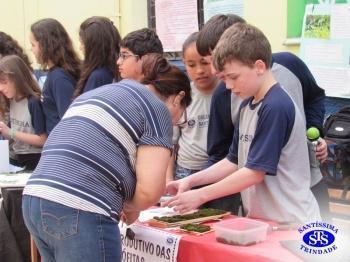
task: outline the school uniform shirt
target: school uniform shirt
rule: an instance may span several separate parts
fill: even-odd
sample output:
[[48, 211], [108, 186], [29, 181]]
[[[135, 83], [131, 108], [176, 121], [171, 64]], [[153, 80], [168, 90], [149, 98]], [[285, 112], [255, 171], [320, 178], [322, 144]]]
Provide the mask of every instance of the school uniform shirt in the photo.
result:
[[177, 164], [185, 168], [193, 170], [201, 170], [204, 166], [208, 159], [208, 156], [206, 151], [207, 145], [207, 134], [212, 94], [204, 94], [199, 91], [193, 82], [191, 84], [191, 90], [192, 102], [187, 108], [187, 123], [179, 127], [174, 127], [180, 129], [180, 134], [178, 142], [179, 146], [177, 157]]
[[76, 80], [62, 69], [63, 68], [55, 67], [49, 70], [43, 89], [42, 96], [43, 94], [43, 107], [45, 115], [46, 121], [46, 129], [48, 135], [61, 119], [71, 103], [72, 96], [75, 90]]
[[[324, 104], [325, 95], [324, 90], [319, 87], [311, 73], [303, 61], [293, 54], [286, 52], [272, 54], [272, 66], [271, 71], [276, 79], [293, 100], [302, 114], [303, 119], [306, 123], [306, 127], [314, 126], [322, 130], [324, 115], [325, 111]], [[208, 131], [208, 143], [207, 150], [209, 157], [207, 167], [219, 161], [225, 157], [231, 144], [234, 131], [234, 125], [237, 120], [238, 112], [242, 100], [227, 89], [223, 81], [214, 92], [212, 100], [210, 117]], [[323, 178], [319, 168], [311, 168], [311, 172], [312, 178], [310, 182], [310, 187], [314, 186]], [[304, 133], [306, 137], [306, 128]]]
[[238, 122], [236, 126], [233, 141], [226, 159], [238, 164], [238, 169], [243, 167], [266, 172], [264, 180], [260, 183], [251, 186], [241, 192], [243, 206], [248, 217], [285, 222], [300, 222], [315, 221], [321, 219], [317, 202], [310, 189], [310, 167], [308, 159], [308, 152], [305, 133], [305, 123], [302, 114], [291, 98], [277, 83], [268, 92], [262, 100], [255, 104], [252, 103], [253, 97], [242, 102]]
[[109, 84], [113, 82], [114, 78], [113, 74], [108, 68], [102, 67], [103, 68], [98, 68], [93, 71], [92, 72], [88, 78], [85, 84], [83, 91], [83, 93], [90, 91], [98, 87]]
[[104, 86], [83, 94], [76, 99], [60, 122], [50, 135], [43, 149], [41, 160], [33, 173], [24, 189], [23, 195], [32, 195], [74, 208], [104, 215], [118, 221], [124, 200], [131, 199], [134, 193], [136, 184], [135, 166], [137, 149], [138, 145], [151, 145], [172, 149], [172, 123], [170, 113], [163, 102], [162, 102], [144, 86], [133, 80], [124, 80], [120, 82]]
[[[40, 135], [45, 133], [45, 120], [42, 106], [41, 101], [33, 97], [28, 97], [30, 98], [25, 98], [18, 101], [11, 99], [10, 106], [10, 124], [12, 129], [16, 131], [32, 134]], [[22, 142], [18, 140], [14, 140], [11, 147], [11, 151], [15, 154], [32, 154], [41, 153], [42, 148], [35, 147], [31, 145]]]

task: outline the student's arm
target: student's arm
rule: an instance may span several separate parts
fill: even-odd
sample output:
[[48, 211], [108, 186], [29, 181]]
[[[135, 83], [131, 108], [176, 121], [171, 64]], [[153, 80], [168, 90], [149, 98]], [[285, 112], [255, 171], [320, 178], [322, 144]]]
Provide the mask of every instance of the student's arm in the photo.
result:
[[126, 207], [126, 212], [134, 211], [138, 211], [146, 209], [157, 203], [161, 196], [164, 192], [165, 186], [165, 175], [167, 167], [170, 157], [170, 150], [164, 147], [156, 146], [140, 145], [137, 150], [136, 169], [136, 174], [137, 180], [135, 192], [132, 200], [128, 201], [128, 205]]
[[242, 168], [224, 178], [216, 183], [210, 185], [196, 190], [190, 190], [178, 195], [171, 199], [171, 201], [167, 203], [169, 207], [174, 207], [174, 210], [183, 213], [193, 210], [197, 208], [201, 205], [211, 200], [216, 199], [221, 197], [239, 192], [244, 189], [252, 185], [260, 183], [264, 178], [265, 172], [261, 171], [254, 170], [246, 168]]
[[[44, 143], [46, 142], [47, 136], [45, 132], [45, 121], [42, 106], [40, 101], [32, 97], [28, 99], [28, 109], [30, 113], [31, 117], [31, 121], [35, 132], [35, 134], [31, 134], [13, 130], [12, 135], [14, 140], [18, 140], [24, 143], [37, 147], [43, 147]], [[0, 128], [2, 135], [6, 137], [6, 138], [10, 138], [10, 128], [4, 123], [0, 122]]]
[[301, 83], [302, 87], [304, 108], [306, 119], [306, 124], [307, 128], [312, 126], [317, 127], [321, 132], [323, 125], [325, 110], [324, 104], [325, 98], [325, 90], [318, 86], [312, 74], [304, 62], [294, 54], [287, 52], [282, 52], [280, 53], [274, 54], [274, 59], [277, 59], [277, 62], [281, 64], [287, 68], [298, 78]]
[[233, 123], [231, 117], [231, 93], [226, 87], [223, 81], [216, 89], [214, 92], [211, 103], [208, 129], [207, 144], [207, 151], [209, 158], [206, 166], [208, 167], [225, 158], [227, 154], [232, 141], [234, 129]]

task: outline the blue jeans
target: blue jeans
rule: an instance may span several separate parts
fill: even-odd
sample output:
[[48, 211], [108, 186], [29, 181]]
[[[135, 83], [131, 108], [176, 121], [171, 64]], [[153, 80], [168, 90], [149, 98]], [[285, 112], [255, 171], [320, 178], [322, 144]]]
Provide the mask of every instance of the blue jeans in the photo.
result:
[[199, 170], [194, 170], [188, 169], [177, 164], [176, 163], [175, 172], [174, 179], [176, 180], [184, 178], [195, 173], [201, 171]]
[[119, 228], [117, 222], [108, 217], [98, 214], [75, 209], [54, 202], [31, 196], [24, 195], [22, 202], [22, 210], [25, 223], [31, 235], [35, 242], [44, 262], [50, 261], [75, 262], [121, 261], [121, 242]]

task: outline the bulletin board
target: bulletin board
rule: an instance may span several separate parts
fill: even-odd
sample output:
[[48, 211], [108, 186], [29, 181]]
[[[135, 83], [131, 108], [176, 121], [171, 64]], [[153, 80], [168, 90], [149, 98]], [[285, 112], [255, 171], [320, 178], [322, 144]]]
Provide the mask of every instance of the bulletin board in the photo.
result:
[[335, 3], [331, 1], [320, 1], [322, 4], [310, 4], [306, 5], [302, 31], [300, 50], [300, 56], [310, 69], [318, 84], [326, 91], [326, 95], [331, 97], [346, 98], [350, 98], [350, 1], [345, 3]]
[[[288, 0], [287, 3], [287, 38], [297, 38], [301, 37], [302, 32], [303, 20], [305, 12], [306, 5], [309, 4], [318, 4], [320, 0]], [[348, 1], [346, 0], [336, 0], [335, 3], [345, 3]]]

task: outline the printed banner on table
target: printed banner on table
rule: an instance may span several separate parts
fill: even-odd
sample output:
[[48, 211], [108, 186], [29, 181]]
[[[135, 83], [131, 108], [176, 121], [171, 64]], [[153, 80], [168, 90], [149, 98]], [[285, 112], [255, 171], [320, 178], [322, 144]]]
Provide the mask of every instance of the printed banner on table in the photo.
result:
[[122, 246], [122, 262], [132, 261], [143, 262], [176, 262], [177, 260], [178, 249], [181, 236], [153, 228], [140, 225], [135, 225], [129, 226], [135, 234], [134, 239], [130, 239], [126, 237], [126, 231], [127, 227], [119, 224]]

